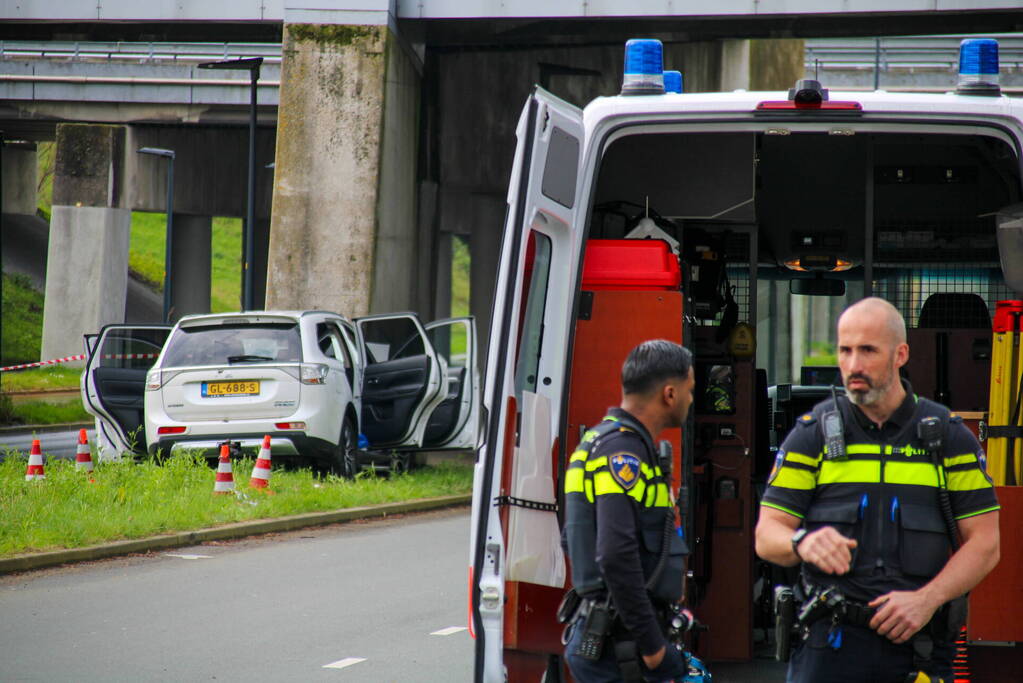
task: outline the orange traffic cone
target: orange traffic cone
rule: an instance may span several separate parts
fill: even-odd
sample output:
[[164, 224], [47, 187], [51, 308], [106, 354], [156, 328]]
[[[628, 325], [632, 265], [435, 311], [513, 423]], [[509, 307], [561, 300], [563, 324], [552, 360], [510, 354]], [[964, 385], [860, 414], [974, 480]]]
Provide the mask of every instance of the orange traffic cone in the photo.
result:
[[92, 472], [94, 468], [87, 437], [87, 433], [85, 429], [80, 429], [78, 443], [76, 454], [76, 469], [88, 472]]
[[214, 494], [227, 494], [234, 492], [234, 483], [230, 453], [230, 446], [226, 443], [221, 445], [218, 468], [216, 475]]
[[250, 481], [250, 487], [260, 489], [265, 489], [268, 487], [271, 469], [271, 450], [270, 445], [271, 439], [270, 435], [265, 435], [263, 441], [261, 449], [257, 457], [252, 473]]
[[25, 475], [26, 481], [39, 480], [44, 480], [45, 478], [43, 461], [39, 439], [33, 439], [29, 460]]

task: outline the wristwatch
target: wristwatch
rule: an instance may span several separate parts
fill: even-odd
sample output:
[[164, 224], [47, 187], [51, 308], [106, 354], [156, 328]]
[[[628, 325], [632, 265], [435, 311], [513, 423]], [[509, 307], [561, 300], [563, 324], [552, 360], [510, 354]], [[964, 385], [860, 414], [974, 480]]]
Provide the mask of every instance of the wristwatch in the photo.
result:
[[799, 528], [794, 534], [791, 539], [792, 548], [798, 559], [802, 560], [803, 559], [800, 555], [798, 549], [798, 545], [804, 538], [809, 531], [805, 528]]

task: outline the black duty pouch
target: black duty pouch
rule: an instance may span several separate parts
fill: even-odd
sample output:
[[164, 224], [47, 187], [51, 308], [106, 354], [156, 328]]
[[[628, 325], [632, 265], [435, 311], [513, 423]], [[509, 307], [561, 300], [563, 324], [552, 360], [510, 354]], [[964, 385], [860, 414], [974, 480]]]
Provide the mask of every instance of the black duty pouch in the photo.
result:
[[581, 603], [582, 599], [574, 588], [570, 588], [564, 595], [559, 606], [556, 614], [558, 623], [564, 624], [570, 621], [576, 614]]

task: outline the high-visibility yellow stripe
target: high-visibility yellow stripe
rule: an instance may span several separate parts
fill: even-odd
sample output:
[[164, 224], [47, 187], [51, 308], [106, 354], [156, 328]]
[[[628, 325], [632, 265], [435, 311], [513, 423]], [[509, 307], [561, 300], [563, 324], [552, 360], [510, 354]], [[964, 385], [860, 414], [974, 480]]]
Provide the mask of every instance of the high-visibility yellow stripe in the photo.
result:
[[882, 451], [882, 448], [880, 444], [848, 444], [846, 448], [846, 453], [850, 455], [865, 454], [875, 454], [880, 455]]
[[595, 495], [602, 495], [616, 493], [625, 493], [624, 489], [614, 479], [608, 471], [597, 472], [593, 477]]
[[570, 457], [569, 463], [580, 461], [585, 461], [589, 455], [588, 451], [584, 450], [575, 450]]
[[762, 502], [761, 505], [765, 507], [776, 509], [794, 516], [801, 519], [805, 516], [790, 509], [775, 503], [769, 502]]
[[598, 432], [595, 430], [587, 430], [583, 435], [581, 441], [585, 442], [590, 441], [594, 439], [598, 436]]
[[817, 482], [814, 472], [806, 470], [783, 466], [779, 471], [771, 483], [772, 486], [800, 490], [811, 490], [815, 488]]
[[670, 504], [669, 493], [667, 485], [662, 483], [657, 485], [657, 497], [654, 506], [657, 507], [666, 507]]
[[584, 492], [584, 470], [579, 467], [567, 469], [565, 476], [565, 493], [580, 493]]
[[585, 467], [588, 472], [592, 472], [602, 467], [606, 466], [607, 462], [607, 456], [600, 456], [586, 462]]
[[946, 472], [948, 489], [951, 491], [966, 491], [991, 488], [991, 484], [979, 469], [970, 469], [970, 470]]
[[785, 461], [804, 464], [809, 466], [816, 467], [818, 462], [817, 457], [812, 457], [799, 453], [791, 452], [787, 452], [785, 456]]
[[584, 482], [584, 491], [587, 498], [588, 502], [593, 503], [595, 499], [593, 481], [587, 478]]
[[640, 468], [643, 475], [646, 479], [652, 479], [655, 475], [653, 468], [641, 461], [640, 464]]
[[654, 503], [656, 496], [656, 486], [647, 487], [646, 495], [646, 499], [643, 504], [647, 507], [652, 507]]
[[884, 478], [886, 483], [915, 485], [937, 487], [939, 483], [938, 471], [933, 464], [924, 462], [889, 461], [885, 468]]
[[885, 445], [884, 449], [884, 453], [889, 455], [894, 454], [896, 448], [900, 448], [900, 455], [907, 457], [918, 455], [923, 455], [927, 454], [927, 451], [923, 449], [918, 449], [911, 446], [906, 446], [898, 447], [890, 445]]
[[876, 483], [880, 481], [880, 476], [881, 462], [868, 460], [862, 461], [849, 460], [841, 461], [830, 461], [824, 460], [821, 464], [820, 474], [818, 476], [818, 484], [857, 483]]
[[969, 453], [960, 455], [945, 459], [945, 466], [950, 467], [961, 464], [969, 464], [977, 461], [976, 454], [972, 453]]

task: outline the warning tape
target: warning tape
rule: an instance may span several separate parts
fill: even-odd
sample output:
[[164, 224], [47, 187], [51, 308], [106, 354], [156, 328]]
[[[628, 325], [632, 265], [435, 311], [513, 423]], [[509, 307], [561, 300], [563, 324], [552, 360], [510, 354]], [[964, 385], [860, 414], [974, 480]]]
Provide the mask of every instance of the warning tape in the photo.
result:
[[[80, 360], [84, 360], [88, 357], [84, 354], [25, 364], [4, 367], [0, 368], [0, 372], [26, 369]], [[104, 354], [101, 359], [127, 360], [144, 359], [154, 359], [159, 356], [155, 353], [142, 353], [138, 354]]]

